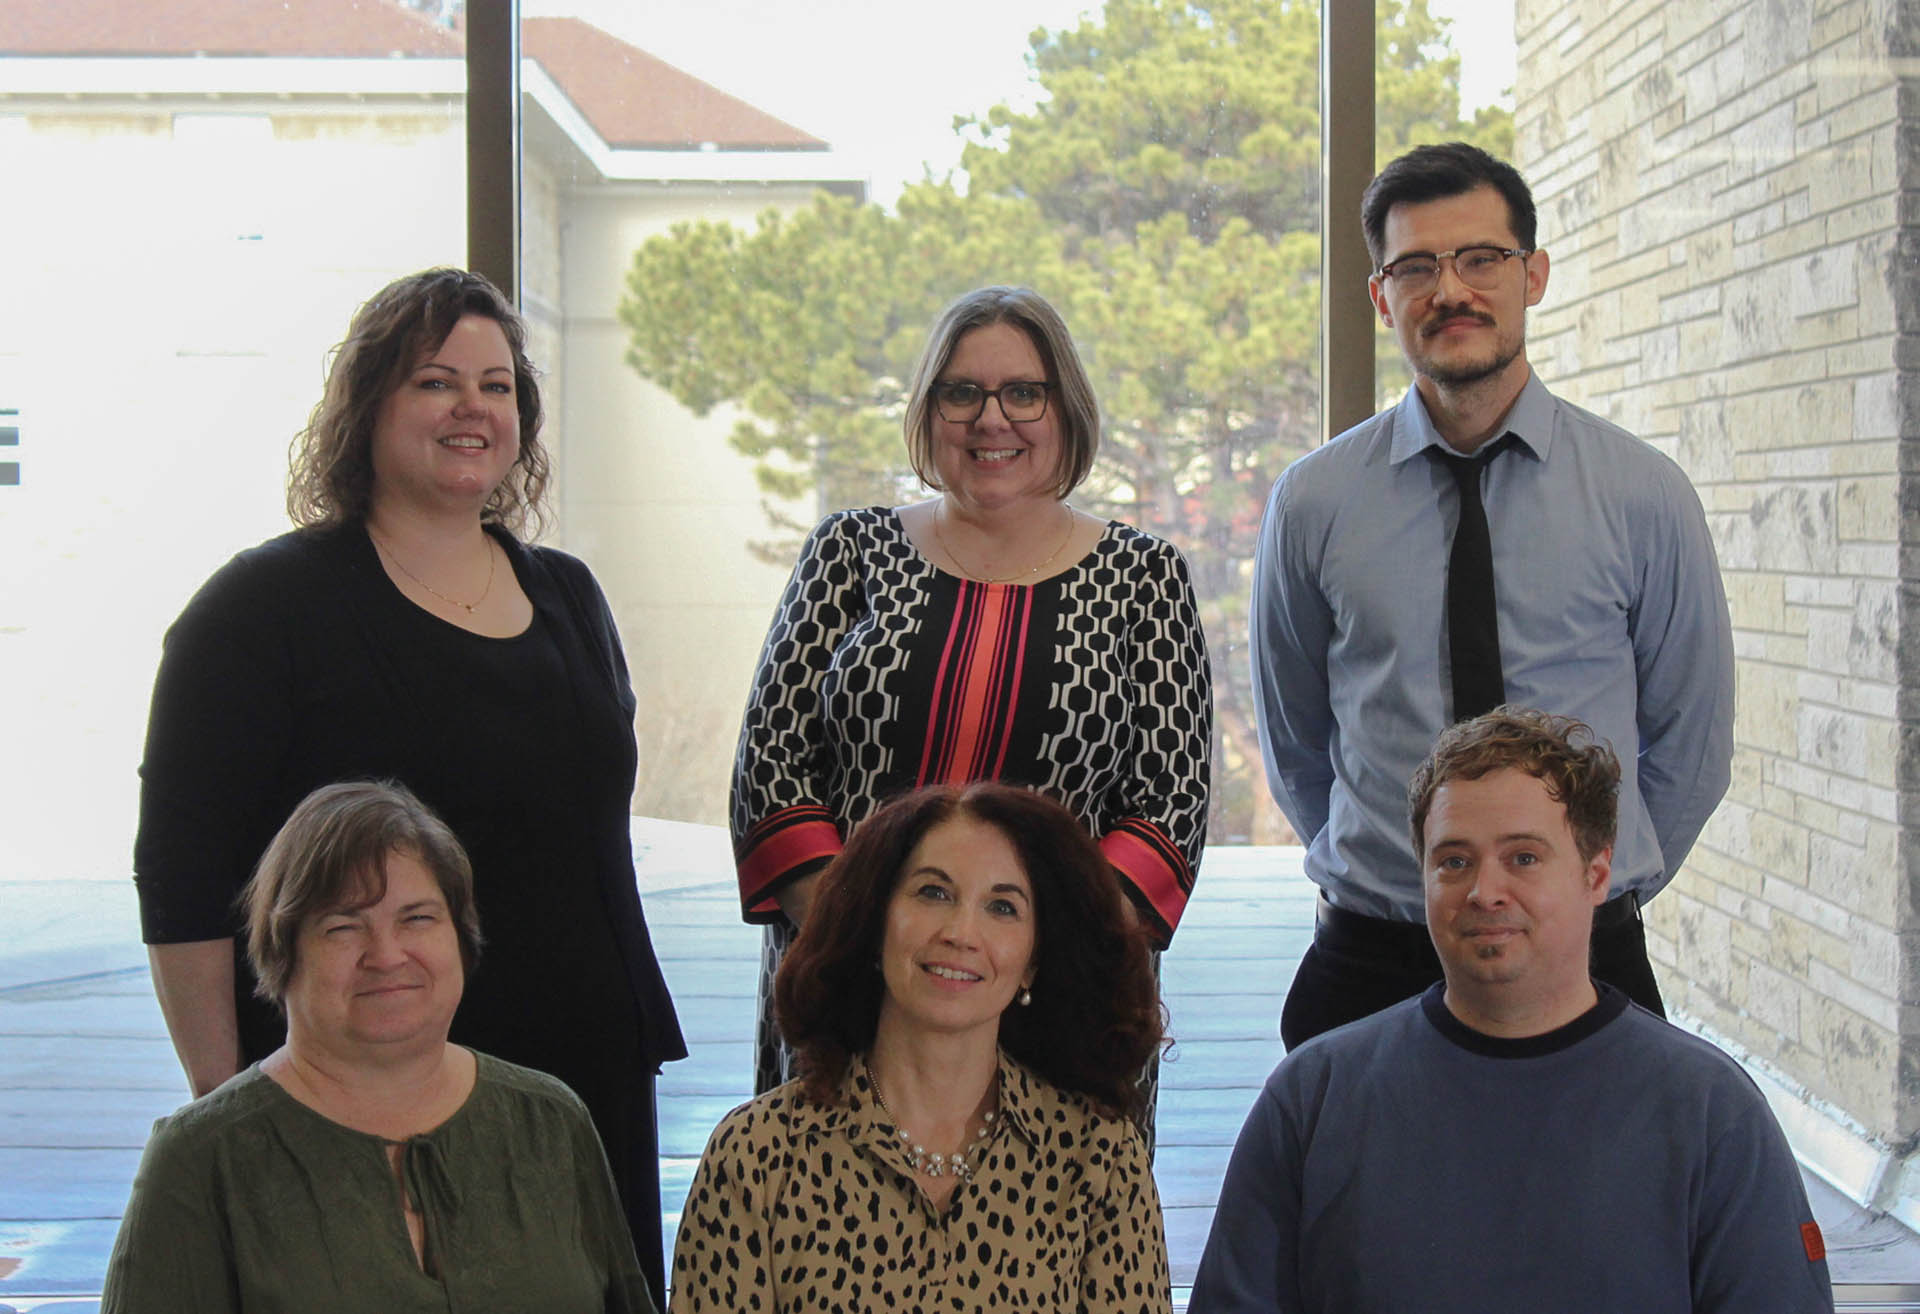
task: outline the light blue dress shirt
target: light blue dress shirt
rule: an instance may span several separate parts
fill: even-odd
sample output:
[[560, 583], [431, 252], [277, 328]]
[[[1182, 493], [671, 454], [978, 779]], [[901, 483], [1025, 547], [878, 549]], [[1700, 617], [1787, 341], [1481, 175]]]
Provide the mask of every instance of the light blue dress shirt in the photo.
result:
[[[1611, 892], [1650, 897], [1671, 880], [1730, 781], [1734, 676], [1729, 612], [1699, 498], [1676, 463], [1622, 429], [1553, 395], [1534, 375], [1513, 405], [1504, 426], [1520, 439], [1487, 465], [1481, 484], [1492, 539], [1501, 652], [1508, 701], [1580, 718], [1619, 754], [1623, 773]], [[1256, 556], [1250, 638], [1259, 732], [1271, 791], [1307, 847], [1305, 870], [1338, 907], [1369, 916], [1424, 922], [1421, 875], [1411, 850], [1406, 783], [1450, 718], [1451, 686], [1445, 628], [1446, 571], [1460, 500], [1451, 476], [1423, 452], [1443, 443], [1414, 387], [1401, 402], [1293, 463], [1277, 481], [1268, 504]]]

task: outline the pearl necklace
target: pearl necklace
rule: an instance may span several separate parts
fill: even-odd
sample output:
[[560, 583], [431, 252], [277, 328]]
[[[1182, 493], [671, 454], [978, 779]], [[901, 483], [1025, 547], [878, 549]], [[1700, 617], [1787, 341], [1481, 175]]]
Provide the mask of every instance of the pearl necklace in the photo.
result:
[[885, 1101], [876, 1073], [869, 1067], [868, 1076], [877, 1105], [895, 1127], [902, 1144], [902, 1149], [912, 1174], [936, 1178], [951, 1175], [959, 1181], [970, 1182], [973, 1174], [973, 1160], [991, 1137], [997, 1118], [996, 1110], [989, 1108], [983, 1113], [981, 1123], [973, 1139], [959, 1150], [949, 1155], [929, 1154], [900, 1123]]
[[472, 604], [445, 595], [409, 570], [383, 541], [368, 527], [368, 534], [382, 554], [407, 578], [440, 600], [452, 606], [460, 608], [470, 615], [485, 601], [490, 592], [494, 579], [496, 560], [493, 544], [483, 533], [483, 545], [486, 551], [489, 565], [489, 571], [485, 585], [479, 597]]
[[1025, 570], [998, 577], [989, 577], [973, 570], [960, 560], [945, 540], [941, 525], [945, 503], [944, 498], [936, 505], [932, 520], [935, 539], [942, 551], [967, 579], [986, 584], [1009, 583], [1035, 575], [1055, 561], [1071, 542], [1076, 525], [1076, 519], [1071, 507], [1061, 503], [1066, 512], [1067, 532], [1058, 545], [1039, 563]]

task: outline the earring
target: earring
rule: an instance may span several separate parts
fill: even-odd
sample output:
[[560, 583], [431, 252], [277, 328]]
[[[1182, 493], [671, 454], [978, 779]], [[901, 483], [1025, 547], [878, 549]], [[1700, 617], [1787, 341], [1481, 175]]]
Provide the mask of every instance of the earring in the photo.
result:
[[1023, 987], [1018, 998], [1018, 1002], [1022, 1007], [1030, 1006], [1032, 1002], [1032, 994], [1030, 988]]

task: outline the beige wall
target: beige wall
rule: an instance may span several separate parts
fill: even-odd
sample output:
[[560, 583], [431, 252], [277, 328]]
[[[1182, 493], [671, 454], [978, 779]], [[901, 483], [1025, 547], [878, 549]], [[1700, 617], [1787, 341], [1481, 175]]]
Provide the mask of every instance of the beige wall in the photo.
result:
[[[619, 185], [571, 189], [565, 201], [563, 254], [565, 398], [555, 403], [566, 446], [561, 502], [564, 545], [590, 562], [612, 602], [624, 637], [639, 703], [637, 726], [641, 757], [636, 814], [723, 824], [733, 748], [753, 666], [790, 564], [755, 560], [748, 544], [773, 538], [749, 461], [726, 443], [734, 416], [725, 406], [700, 419], [626, 365], [627, 336], [616, 315], [633, 252], [642, 241], [683, 220], [715, 218], [748, 227], [768, 207], [798, 208], [811, 198], [810, 187], [746, 184], [730, 187]], [[808, 508], [792, 508], [797, 519], [811, 519]]]
[[1530, 326], [1530, 354], [1549, 385], [1638, 432], [1686, 466], [1706, 506], [1730, 594], [1739, 663], [1735, 784], [1674, 887], [1652, 905], [1654, 952], [1670, 1001], [1895, 1149], [1920, 1131], [1912, 1067], [1919, 1054], [1911, 832], [1902, 828], [1902, 802], [1915, 785], [1902, 766], [1920, 667], [1920, 648], [1901, 655], [1907, 526], [1902, 514], [1902, 396], [1911, 415], [1913, 382], [1896, 357], [1898, 316], [1913, 316], [1914, 270], [1897, 262], [1901, 179], [1914, 186], [1911, 136], [1900, 159], [1900, 84], [1888, 49], [1900, 0], [1518, 0], [1517, 162], [1533, 183], [1553, 264], [1549, 295]]

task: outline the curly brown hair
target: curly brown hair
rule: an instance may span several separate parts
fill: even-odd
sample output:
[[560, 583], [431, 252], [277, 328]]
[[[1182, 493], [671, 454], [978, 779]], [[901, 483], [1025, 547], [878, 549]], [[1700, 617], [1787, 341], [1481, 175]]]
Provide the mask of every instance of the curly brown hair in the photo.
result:
[[1116, 873], [1073, 814], [1038, 792], [990, 782], [925, 788], [892, 801], [856, 827], [845, 850], [823, 874], [804, 925], [775, 978], [775, 1007], [779, 1028], [796, 1050], [807, 1097], [822, 1105], [836, 1104], [849, 1060], [872, 1046], [886, 985], [875, 965], [884, 939], [889, 903], [913, 850], [933, 827], [962, 815], [994, 827], [1009, 840], [1033, 888], [1039, 973], [1029, 1006], [1013, 1005], [1001, 1017], [998, 1042], [1008, 1054], [1060, 1089], [1079, 1092], [1110, 1116], [1138, 1117], [1145, 1101], [1137, 1080], [1164, 1037], [1164, 1021], [1143, 933], [1127, 919]]
[[512, 354], [520, 443], [517, 462], [483, 507], [482, 518], [519, 535], [530, 523], [537, 534], [546, 524], [545, 495], [550, 476], [549, 457], [538, 438], [543, 414], [537, 373], [526, 354], [526, 324], [503, 294], [481, 275], [453, 268], [435, 268], [398, 279], [379, 291], [356, 311], [345, 339], [333, 349], [322, 399], [291, 446], [287, 506], [290, 518], [301, 527], [322, 528], [364, 521], [370, 509], [373, 485], [372, 439], [380, 407], [421, 360], [439, 349], [461, 318], [478, 314], [499, 324]]
[[1576, 719], [1508, 704], [1444, 730], [1410, 780], [1408, 795], [1413, 848], [1417, 860], [1425, 861], [1424, 826], [1436, 789], [1452, 780], [1477, 780], [1499, 769], [1514, 769], [1543, 781], [1552, 797], [1565, 807], [1569, 827], [1584, 862], [1614, 843], [1621, 767], [1614, 753], [1596, 738], [1590, 727]]

